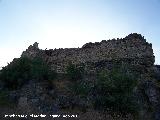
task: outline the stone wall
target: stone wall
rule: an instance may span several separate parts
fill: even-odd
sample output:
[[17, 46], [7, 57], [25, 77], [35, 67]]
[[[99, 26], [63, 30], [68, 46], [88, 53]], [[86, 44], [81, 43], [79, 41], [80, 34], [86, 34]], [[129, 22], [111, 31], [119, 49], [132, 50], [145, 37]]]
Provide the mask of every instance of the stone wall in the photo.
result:
[[138, 66], [150, 67], [154, 64], [155, 58], [153, 52], [152, 45], [147, 42], [146, 41], [142, 35], [135, 33], [131, 34], [129, 34], [129, 35], [122, 39], [103, 40], [100, 42], [91, 43], [87, 43], [80, 48], [70, 48], [58, 49], [42, 50], [38, 48], [38, 43], [34, 43], [33, 45], [29, 46], [27, 50], [22, 53], [22, 57], [25, 56], [31, 58], [38, 56], [42, 57], [51, 67], [53, 71], [54, 70], [58, 72], [56, 73], [65, 73], [66, 68], [70, 62], [71, 63], [72, 63], [79, 66], [80, 65], [84, 65], [86, 70], [90, 72], [95, 71], [101, 66], [102, 67], [108, 67], [108, 68], [114, 63], [123, 63], [123, 62]]

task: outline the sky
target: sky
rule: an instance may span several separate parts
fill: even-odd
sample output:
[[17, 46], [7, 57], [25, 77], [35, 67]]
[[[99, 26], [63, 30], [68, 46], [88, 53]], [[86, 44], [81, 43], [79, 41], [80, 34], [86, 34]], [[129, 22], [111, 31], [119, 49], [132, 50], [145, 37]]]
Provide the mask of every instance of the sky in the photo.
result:
[[106, 40], [114, 38], [122, 38], [126, 36], [131, 33], [139, 33], [143, 35], [147, 40], [147, 42], [152, 43], [152, 45], [156, 59], [155, 64], [160, 64], [160, 0], [0, 0], [0, 66], [5, 66], [15, 58], [19, 58], [23, 51], [27, 49], [29, 45], [31, 45], [35, 42], [39, 42], [39, 48], [42, 49], [49, 48], [47, 49], [62, 48], [69, 48], [80, 47], [84, 44], [88, 42], [99, 42], [102, 40]]

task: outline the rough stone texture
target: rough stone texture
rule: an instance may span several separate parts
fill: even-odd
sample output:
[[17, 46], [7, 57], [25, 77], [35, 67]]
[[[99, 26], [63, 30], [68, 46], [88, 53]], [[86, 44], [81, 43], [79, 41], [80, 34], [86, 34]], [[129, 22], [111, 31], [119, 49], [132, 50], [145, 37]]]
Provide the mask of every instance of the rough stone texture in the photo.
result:
[[19, 99], [18, 106], [21, 107], [26, 107], [28, 105], [27, 98], [28, 97], [20, 97]]
[[136, 95], [138, 103], [138, 105], [140, 108], [140, 113], [139, 111], [141, 119], [149, 120], [153, 119], [154, 120], [160, 120], [160, 89], [156, 82], [157, 81], [152, 78], [149, 78], [151, 77], [145, 75], [141, 75], [140, 82], [139, 86], [138, 84], [138, 89], [136, 91]]
[[[29, 46], [27, 50], [22, 53], [22, 57], [30, 57], [28, 58], [40, 57], [50, 66], [52, 70], [54, 70], [58, 73], [65, 73], [67, 65], [70, 63], [77, 65], [78, 67], [83, 66], [85, 70], [89, 73], [95, 73], [99, 70], [104, 69], [112, 69], [113, 65], [116, 64], [127, 63], [134, 66], [135, 70], [142, 75], [146, 74], [147, 75], [139, 80], [139, 85], [137, 88], [136, 95], [138, 99], [139, 104], [141, 107], [140, 113], [143, 119], [149, 120], [153, 117], [148, 110], [150, 106], [153, 107], [153, 115], [155, 120], [160, 120], [160, 100], [159, 96], [160, 92], [159, 88], [153, 78], [147, 78], [151, 76], [151, 71], [155, 71], [152, 73], [156, 73], [157, 80], [158, 80], [160, 71], [159, 66], [154, 67], [154, 63], [155, 59], [153, 52], [152, 45], [147, 42], [144, 37], [136, 33], [134, 33], [129, 35], [122, 39], [102, 40], [101, 42], [91, 43], [87, 43], [80, 48], [73, 48], [42, 50], [38, 48], [38, 43], [34, 43], [33, 45]], [[57, 97], [56, 95], [50, 95], [58, 92], [52, 90], [51, 92], [45, 93], [44, 85], [35, 84], [33, 83], [28, 83], [30, 84], [22, 89], [23, 96], [27, 96], [29, 104], [37, 107], [41, 112], [50, 111], [57, 111], [61, 108], [67, 108], [71, 105], [80, 107], [84, 107], [88, 106], [86, 100], [80, 99], [76, 97], [73, 98], [64, 94], [60, 93], [59, 92]], [[52, 96], [56, 96], [56, 99], [52, 99]], [[95, 74], [91, 74], [92, 77]], [[88, 79], [91, 80], [91, 78]]]
[[159, 87], [155, 86], [157, 85], [151, 81], [148, 81], [143, 84], [145, 88], [144, 91], [145, 89], [145, 93], [148, 97], [149, 101], [154, 109], [155, 113], [154, 111], [155, 120], [160, 120], [160, 98], [159, 93], [160, 95]]
[[153, 68], [153, 76], [159, 83], [160, 81], [160, 65], [155, 65]]
[[94, 72], [98, 69], [97, 65], [103, 63], [106, 67], [110, 67], [112, 63], [122, 63], [124, 62], [133, 65], [139, 66], [139, 71], [141, 67], [142, 68], [149, 67], [153, 65], [155, 60], [154, 57], [153, 52], [152, 45], [148, 43], [144, 37], [139, 34], [135, 33], [129, 35], [122, 39], [102, 40], [101, 42], [91, 43], [87, 43], [80, 48], [73, 48], [57, 49], [51, 50], [53, 49], [47, 50], [42, 50], [38, 48], [38, 43], [34, 43], [33, 45], [29, 46], [27, 50], [22, 53], [22, 57], [26, 56], [27, 57], [32, 58], [38, 56], [43, 58], [52, 68], [52, 70], [54, 70], [58, 73], [64, 73], [66, 72], [66, 68], [70, 62], [71, 63], [80, 66], [84, 65], [86, 71], [90, 72]]
[[[26, 99], [27, 99], [27, 105], [32, 107], [32, 109], [39, 112], [42, 112], [45, 113], [49, 111], [55, 111], [51, 109], [54, 109], [53, 105], [54, 106], [53, 99], [52, 99], [52, 96], [55, 96], [55, 94], [52, 95], [48, 92], [51, 91], [48, 87], [49, 86], [47, 82], [35, 82], [33, 81], [32, 80], [28, 82], [28, 84], [25, 85], [21, 88], [21, 90], [20, 90], [20, 98], [19, 98], [19, 103], [23, 103], [23, 99], [21, 100], [21, 98], [26, 98], [26, 99], [24, 99], [24, 103], [26, 103]], [[25, 106], [23, 104], [21, 105], [21, 104], [18, 104], [18, 106]], [[22, 102], [20, 102], [20, 101], [22, 101]]]

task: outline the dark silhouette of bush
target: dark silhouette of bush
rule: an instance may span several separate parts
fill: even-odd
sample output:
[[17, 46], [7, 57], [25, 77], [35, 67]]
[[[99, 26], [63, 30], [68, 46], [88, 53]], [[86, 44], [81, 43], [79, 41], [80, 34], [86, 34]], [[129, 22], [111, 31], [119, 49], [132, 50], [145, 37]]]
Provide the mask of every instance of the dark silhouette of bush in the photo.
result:
[[11, 105], [7, 97], [9, 96], [7, 96], [8, 94], [6, 91], [0, 90], [0, 106], [10, 106]]
[[32, 61], [32, 63], [30, 69], [30, 74], [32, 79], [37, 80], [48, 80], [53, 79], [57, 76], [56, 75], [55, 71], [51, 71], [49, 66], [40, 58], [34, 58]]
[[92, 88], [92, 87], [89, 83], [89, 82], [84, 80], [80, 80], [80, 81], [73, 82], [75, 83], [71, 86], [70, 87], [71, 91], [76, 95], [82, 96], [86, 96], [84, 97], [88, 96]]
[[40, 58], [38, 58], [30, 59], [26, 57], [22, 57], [18, 59], [14, 59], [13, 62], [9, 64], [1, 70], [0, 76], [0, 80], [4, 83], [4, 87], [8, 88], [9, 89], [18, 89], [28, 81], [31, 80], [46, 80], [53, 79], [55, 76], [56, 75], [55, 72], [52, 72], [45, 62]]
[[96, 83], [95, 88], [96, 95], [94, 104], [95, 108], [101, 109], [105, 109], [109, 108], [114, 111], [126, 113], [128, 112], [133, 113], [137, 112], [137, 108], [135, 100], [133, 94], [134, 88], [135, 88], [137, 84], [137, 79], [136, 81], [135, 77], [127, 67], [122, 66], [121, 68], [114, 68], [110, 71], [105, 71], [105, 70], [100, 72]]
[[84, 71], [83, 67], [76, 67], [76, 65], [70, 63], [67, 68], [66, 70], [68, 78], [73, 81], [79, 80], [82, 79], [84, 72]]

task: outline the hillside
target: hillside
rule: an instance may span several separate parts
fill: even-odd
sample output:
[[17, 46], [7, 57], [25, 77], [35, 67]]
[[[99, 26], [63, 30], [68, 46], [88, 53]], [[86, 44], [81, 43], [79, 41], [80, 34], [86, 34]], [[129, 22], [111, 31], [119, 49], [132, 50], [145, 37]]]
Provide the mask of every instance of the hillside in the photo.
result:
[[[2, 111], [18, 114], [44, 114], [48, 115], [55, 114], [68, 114], [70, 115], [77, 114], [78, 118], [71, 118], [69, 119], [92, 120], [125, 120], [160, 120], [160, 65], [154, 65], [155, 59], [152, 47], [141, 34], [134, 33], [120, 39], [104, 40], [100, 42], [92, 43], [87, 43], [80, 48], [74, 48], [54, 49], [45, 50], [39, 49], [37, 42], [30, 46], [22, 53], [21, 57], [15, 59], [0, 71], [0, 104]], [[0, 114], [3, 119], [4, 117], [4, 112]], [[51, 117], [42, 119], [51, 119]]]

